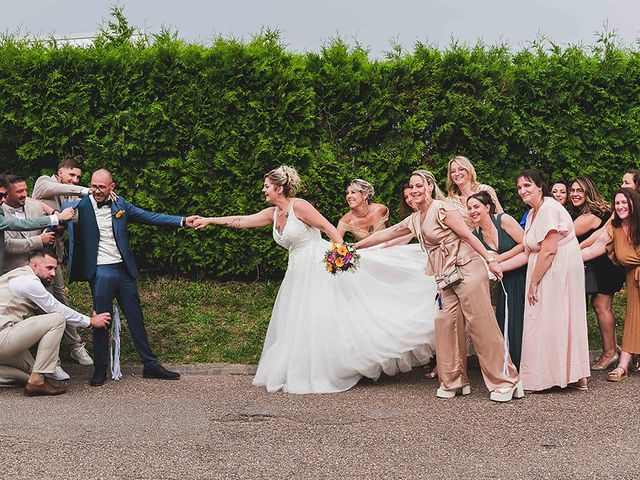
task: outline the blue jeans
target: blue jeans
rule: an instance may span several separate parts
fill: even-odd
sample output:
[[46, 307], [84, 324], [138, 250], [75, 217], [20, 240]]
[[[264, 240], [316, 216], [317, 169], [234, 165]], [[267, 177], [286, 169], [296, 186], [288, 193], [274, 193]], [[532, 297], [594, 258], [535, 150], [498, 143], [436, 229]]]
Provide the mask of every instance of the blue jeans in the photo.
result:
[[[158, 365], [158, 359], [152, 351], [147, 336], [136, 281], [129, 273], [124, 263], [108, 265], [98, 265], [95, 276], [89, 281], [93, 298], [93, 308], [97, 313], [110, 312], [113, 316], [113, 297], [117, 299], [119, 305], [127, 320], [129, 331], [137, 351], [144, 365]], [[106, 369], [110, 363], [109, 352], [109, 330], [105, 328], [99, 329], [93, 328], [93, 343], [96, 369]]]

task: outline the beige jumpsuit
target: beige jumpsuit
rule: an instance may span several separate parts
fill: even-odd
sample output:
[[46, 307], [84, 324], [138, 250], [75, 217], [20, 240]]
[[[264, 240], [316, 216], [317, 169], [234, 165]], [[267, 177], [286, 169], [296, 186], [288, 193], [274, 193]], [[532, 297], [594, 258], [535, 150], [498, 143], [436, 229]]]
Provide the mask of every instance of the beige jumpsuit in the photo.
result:
[[490, 300], [488, 275], [482, 259], [475, 251], [444, 223], [446, 212], [457, 210], [450, 203], [434, 200], [428, 210], [424, 221], [420, 227], [420, 232], [416, 232], [420, 219], [420, 212], [413, 213], [406, 224], [419, 238], [428, 253], [427, 275], [441, 274], [454, 264], [458, 266], [464, 278], [458, 285], [442, 291], [440, 304], [436, 306], [435, 326], [436, 334], [436, 351], [439, 377], [444, 388], [448, 390], [457, 389], [469, 384], [466, 361], [465, 325], [477, 354], [485, 383], [490, 391], [500, 388], [510, 388], [520, 380], [516, 370], [508, 355], [506, 361], [507, 373], [505, 374], [504, 340], [498, 325]]

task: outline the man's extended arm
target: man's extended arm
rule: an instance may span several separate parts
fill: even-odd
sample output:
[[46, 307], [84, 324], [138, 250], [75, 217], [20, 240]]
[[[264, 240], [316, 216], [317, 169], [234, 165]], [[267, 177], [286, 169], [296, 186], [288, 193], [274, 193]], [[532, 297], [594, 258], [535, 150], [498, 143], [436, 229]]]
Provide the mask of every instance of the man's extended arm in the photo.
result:
[[12, 293], [18, 297], [31, 299], [40, 309], [46, 313], [60, 313], [68, 324], [73, 326], [90, 327], [90, 320], [88, 316], [79, 313], [58, 301], [51, 293], [47, 291], [39, 279], [34, 275], [25, 275], [11, 279], [8, 285]]
[[21, 236], [21, 238], [15, 237], [7, 233], [4, 238], [5, 250], [5, 255], [10, 254], [8, 255], [25, 254], [35, 250], [40, 250], [44, 248], [42, 235], [38, 234], [27, 238]]
[[71, 184], [64, 184], [59, 182], [54, 178], [47, 176], [43, 176], [38, 178], [34, 186], [33, 194], [33, 198], [44, 200], [50, 200], [60, 196], [85, 196], [89, 194], [89, 188]]
[[177, 228], [184, 225], [185, 217], [164, 214], [147, 211], [132, 204], [125, 201], [126, 211], [125, 213], [129, 215], [129, 220], [132, 222], [151, 225]]
[[49, 226], [57, 226], [59, 222], [56, 215], [37, 217], [36, 218], [23, 220], [10, 216], [5, 216], [1, 208], [0, 211], [0, 230], [25, 231], [35, 230], [45, 228]]

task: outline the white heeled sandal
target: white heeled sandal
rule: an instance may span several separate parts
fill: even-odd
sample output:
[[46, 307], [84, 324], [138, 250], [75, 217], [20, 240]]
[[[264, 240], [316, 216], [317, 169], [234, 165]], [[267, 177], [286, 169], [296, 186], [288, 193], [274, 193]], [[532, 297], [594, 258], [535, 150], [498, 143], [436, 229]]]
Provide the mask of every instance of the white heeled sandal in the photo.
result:
[[502, 402], [506, 402], [510, 401], [514, 398], [519, 399], [524, 397], [524, 390], [521, 382], [519, 382], [511, 388], [503, 388], [497, 389], [491, 392], [490, 397], [491, 401]]
[[445, 399], [454, 398], [458, 393], [464, 396], [470, 394], [471, 390], [469, 385], [466, 385], [460, 388], [452, 390], [446, 390], [442, 385], [437, 389], [436, 396], [439, 398], [447, 398]]

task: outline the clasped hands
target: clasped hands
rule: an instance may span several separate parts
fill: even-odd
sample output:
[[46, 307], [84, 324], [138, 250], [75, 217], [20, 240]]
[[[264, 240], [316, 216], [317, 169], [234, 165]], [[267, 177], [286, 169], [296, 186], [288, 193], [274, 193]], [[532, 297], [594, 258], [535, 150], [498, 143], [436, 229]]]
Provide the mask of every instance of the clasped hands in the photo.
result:
[[500, 263], [496, 260], [493, 261], [487, 264], [490, 272], [494, 274], [497, 278], [499, 280], [501, 280], [503, 276], [503, 272]]
[[203, 217], [196, 215], [190, 215], [192, 216], [185, 217], [185, 226], [191, 228], [197, 228], [197, 226], [196, 222]]

